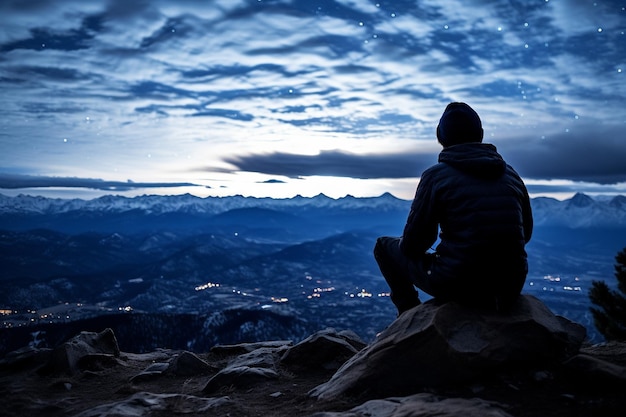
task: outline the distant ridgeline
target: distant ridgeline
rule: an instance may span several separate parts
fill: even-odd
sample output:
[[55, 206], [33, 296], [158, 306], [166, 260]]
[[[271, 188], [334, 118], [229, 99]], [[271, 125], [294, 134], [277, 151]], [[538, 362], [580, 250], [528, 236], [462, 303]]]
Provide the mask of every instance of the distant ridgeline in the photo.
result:
[[[362, 227], [380, 229], [389, 233], [402, 228], [411, 202], [399, 199], [387, 193], [379, 197], [365, 198], [346, 197], [335, 199], [322, 195], [309, 198], [299, 196], [286, 199], [258, 198], [237, 196], [200, 198], [188, 194], [176, 196], [158, 196], [152, 195], [135, 197], [107, 196], [91, 200], [71, 199], [55, 199], [22, 195], [9, 197], [0, 194], [0, 230], [25, 230], [44, 228], [68, 233], [91, 232], [137, 232], [153, 230], [202, 231], [213, 231], [218, 226], [235, 225], [252, 228], [280, 228], [311, 233], [312, 226], [322, 226], [322, 230], [314, 234], [324, 235], [338, 226], [343, 230]], [[536, 226], [559, 226], [571, 228], [610, 227], [626, 228], [626, 196], [618, 196], [604, 200], [597, 200], [580, 193], [565, 201], [542, 197], [531, 200]]]
[[[53, 344], [78, 330], [100, 331], [97, 326], [116, 327], [116, 334], [133, 334], [141, 328], [154, 330], [153, 341], [166, 334], [172, 344], [206, 348], [206, 343], [227, 343], [304, 336], [325, 327], [354, 330], [365, 340], [371, 340], [394, 319], [394, 313], [387, 289], [371, 253], [377, 236], [401, 234], [411, 202], [386, 194], [375, 198], [348, 197], [333, 199], [323, 196], [282, 199], [234, 197], [146, 196], [132, 198], [108, 196], [92, 200], [66, 200], [27, 196], [7, 197], [0, 194], [0, 285], [0, 316], [3, 328], [1, 342], [6, 345], [9, 331], [13, 341]], [[591, 338], [598, 339], [589, 310], [588, 293], [592, 280], [604, 280], [614, 286], [613, 264], [616, 253], [626, 246], [626, 197], [620, 196], [600, 201], [579, 193], [565, 202], [547, 198], [532, 199], [536, 227], [528, 249], [530, 270], [524, 291], [543, 300], [554, 312], [585, 325]], [[90, 328], [74, 329], [76, 323]]]

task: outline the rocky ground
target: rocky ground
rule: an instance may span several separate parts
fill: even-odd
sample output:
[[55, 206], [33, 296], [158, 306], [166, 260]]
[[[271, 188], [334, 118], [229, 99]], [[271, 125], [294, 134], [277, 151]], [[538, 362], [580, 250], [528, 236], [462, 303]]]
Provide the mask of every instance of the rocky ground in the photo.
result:
[[[2, 415], [9, 417], [15, 416], [50, 417], [74, 415], [92, 409], [93, 415], [208, 416], [269, 416], [286, 417], [309, 416], [319, 412], [343, 412], [361, 404], [357, 399], [345, 398], [331, 402], [319, 401], [307, 395], [310, 390], [329, 379], [334, 371], [326, 370], [295, 372], [286, 367], [278, 368], [279, 376], [243, 389], [227, 385], [211, 395], [202, 390], [212, 376], [235, 356], [211, 353], [196, 355], [214, 370], [193, 376], [166, 374], [138, 377], [149, 365], [168, 361], [181, 352], [163, 350], [141, 355], [122, 352], [118, 358], [90, 365], [91, 370], [85, 370], [73, 375], [40, 375], [33, 369], [2, 370], [0, 374], [0, 397], [2, 401]], [[626, 406], [623, 384], [601, 384], [591, 380], [586, 384], [572, 380], [549, 369], [541, 369], [500, 376], [471, 384], [429, 391], [440, 398], [479, 398], [497, 404], [497, 408], [513, 416], [525, 417], [538, 416], [622, 416]], [[626, 347], [622, 344], [608, 344], [584, 348], [589, 354], [626, 366]], [[159, 395], [167, 395], [159, 400], [161, 404], [152, 408], [146, 405], [139, 407], [140, 414], [132, 414], [132, 402], [156, 403]], [[118, 402], [117, 410], [93, 410], [96, 406]], [[132, 401], [128, 400], [139, 393], [150, 393], [155, 395], [140, 394]], [[205, 403], [200, 399], [211, 399]]]
[[[289, 341], [275, 341], [219, 346], [201, 354], [163, 349], [143, 354], [120, 352], [115, 335], [108, 329], [100, 333], [82, 333], [56, 349], [24, 349], [6, 356], [0, 363], [0, 416], [30, 416], [124, 417], [181, 415], [190, 416], [364, 417], [473, 416], [521, 417], [550, 416], [623, 416], [626, 405], [626, 343], [584, 344], [564, 362], [525, 361], [523, 366], [505, 366], [499, 371], [482, 373], [481, 368], [463, 381], [441, 384], [434, 388], [416, 387], [409, 371], [411, 364], [427, 368], [432, 364], [411, 358], [421, 348], [413, 342], [419, 340], [427, 344], [439, 341], [433, 330], [438, 325], [441, 333], [451, 335], [443, 356], [430, 348], [419, 353], [440, 359], [427, 372], [429, 381], [454, 368], [444, 369], [446, 358], [456, 362], [477, 345], [476, 329], [466, 323], [488, 326], [503, 321], [501, 316], [469, 317], [472, 313], [445, 306], [427, 305], [401, 317], [367, 347], [354, 333], [329, 329], [323, 330], [296, 344]], [[537, 322], [554, 323], [548, 311], [543, 319], [538, 317], [540, 305], [530, 300], [532, 320], [509, 318], [511, 325], [489, 342], [501, 346], [502, 335], [526, 322], [521, 335], [530, 338]], [[381, 380], [375, 375], [385, 375], [373, 366], [382, 355], [385, 363], [395, 358], [405, 372], [395, 370]], [[503, 354], [519, 352], [508, 347], [494, 356], [481, 347], [482, 362], [500, 360]], [[529, 344], [524, 352], [534, 357], [549, 348], [547, 336], [544, 345]], [[398, 388], [389, 389], [398, 379], [402, 381]], [[454, 381], [456, 376], [448, 373], [445, 380]], [[322, 393], [316, 399], [311, 392]], [[376, 395], [389, 391], [394, 395]], [[422, 325], [428, 319], [434, 324]], [[440, 320], [454, 317], [458, 320]]]
[[[212, 375], [225, 366], [234, 356], [210, 353], [196, 355], [213, 369], [193, 376], [172, 374], [137, 377], [152, 364], [167, 362], [181, 352], [160, 350], [146, 354], [120, 353], [119, 357], [90, 365], [91, 370], [85, 370], [73, 375], [65, 374], [39, 375], [35, 367], [28, 369], [5, 369], [0, 372], [0, 397], [2, 401], [2, 416], [35, 416], [49, 417], [74, 415], [104, 404], [123, 402], [138, 393], [175, 394], [161, 410], [146, 410], [144, 415], [161, 416], [180, 414], [191, 416], [291, 416], [308, 415], [316, 411], [332, 409], [345, 409], [353, 404], [322, 405], [306, 395], [309, 390], [330, 378], [332, 371], [319, 371], [299, 375], [284, 369], [280, 370], [279, 378], [256, 384], [252, 387], [240, 389], [233, 386], [226, 386], [211, 394], [203, 394], [203, 389]], [[216, 399], [208, 410], [194, 411], [207, 405], [194, 400], [194, 397]], [[130, 407], [126, 407], [126, 414], [120, 415], [131, 415]]]

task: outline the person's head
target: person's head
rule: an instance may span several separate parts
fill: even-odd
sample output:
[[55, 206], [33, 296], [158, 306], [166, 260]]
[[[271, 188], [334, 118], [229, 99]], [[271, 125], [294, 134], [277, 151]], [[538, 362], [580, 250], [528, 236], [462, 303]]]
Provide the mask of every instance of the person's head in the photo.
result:
[[465, 103], [459, 102], [451, 102], [445, 109], [437, 127], [437, 138], [440, 144], [446, 147], [463, 143], [476, 142], [482, 142], [483, 136], [483, 130], [480, 118], [476, 112], [471, 107]]

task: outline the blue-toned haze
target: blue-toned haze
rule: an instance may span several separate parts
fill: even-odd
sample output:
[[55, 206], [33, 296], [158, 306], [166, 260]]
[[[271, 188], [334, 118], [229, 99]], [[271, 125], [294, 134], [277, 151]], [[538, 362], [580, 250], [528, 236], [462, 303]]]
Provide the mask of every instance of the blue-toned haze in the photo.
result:
[[573, 192], [626, 194], [626, 1], [539, 0], [527, 1], [468, 1], [271, 0], [162, 1], [2, 0], [0, 8], [0, 193], [10, 195], [22, 193], [55, 196], [93, 197], [104, 194], [176, 194], [290, 197], [295, 195], [374, 196], [387, 192], [409, 200], [422, 171], [435, 162], [440, 148], [435, 139], [435, 126], [448, 101], [466, 101], [482, 115], [486, 141], [493, 143], [524, 178], [532, 195], [572, 196]]

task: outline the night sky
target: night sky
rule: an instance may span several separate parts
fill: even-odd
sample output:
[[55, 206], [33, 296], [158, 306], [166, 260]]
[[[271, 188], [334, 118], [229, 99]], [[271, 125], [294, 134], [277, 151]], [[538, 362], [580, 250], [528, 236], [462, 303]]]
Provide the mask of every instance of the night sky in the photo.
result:
[[166, 1], [1, 0], [0, 9], [0, 193], [90, 198], [105, 194], [194, 194], [200, 196], [240, 195], [279, 198], [322, 193], [332, 197], [380, 195], [387, 192], [410, 200], [422, 171], [437, 161], [436, 124], [450, 101], [466, 101], [482, 116], [486, 142], [492, 143], [525, 180], [531, 194], [565, 198], [578, 191], [593, 194], [626, 194], [626, 1], [539, 0], [525, 1], [436, 0], [422, 1], [314, 0], [188, 0]]

